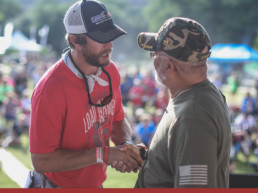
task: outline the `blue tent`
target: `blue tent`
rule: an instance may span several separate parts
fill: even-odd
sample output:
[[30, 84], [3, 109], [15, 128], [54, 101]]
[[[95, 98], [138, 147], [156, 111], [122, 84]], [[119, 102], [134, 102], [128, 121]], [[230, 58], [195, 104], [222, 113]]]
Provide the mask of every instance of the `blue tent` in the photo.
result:
[[212, 46], [211, 52], [212, 52], [210, 57], [209, 59], [210, 61], [219, 62], [241, 62], [258, 61], [258, 52], [254, 50], [249, 46], [244, 44], [216, 44]]
[[254, 61], [258, 61], [258, 51], [253, 50], [251, 54], [251, 60]]

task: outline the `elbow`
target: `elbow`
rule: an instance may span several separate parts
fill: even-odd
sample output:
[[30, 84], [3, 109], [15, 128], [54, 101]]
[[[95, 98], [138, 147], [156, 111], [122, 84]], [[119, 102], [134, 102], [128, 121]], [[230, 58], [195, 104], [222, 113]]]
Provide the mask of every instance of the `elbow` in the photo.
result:
[[45, 173], [49, 171], [44, 167], [44, 165], [43, 164], [37, 161], [32, 161], [32, 163], [34, 170], [38, 172], [39, 173]]
[[32, 163], [34, 170], [38, 172], [39, 173], [45, 173], [50, 172], [50, 169], [48, 168], [46, 162], [47, 164], [47, 160], [45, 159], [40, 159], [36, 156], [35, 155], [33, 156], [32, 154], [31, 159], [32, 157]]

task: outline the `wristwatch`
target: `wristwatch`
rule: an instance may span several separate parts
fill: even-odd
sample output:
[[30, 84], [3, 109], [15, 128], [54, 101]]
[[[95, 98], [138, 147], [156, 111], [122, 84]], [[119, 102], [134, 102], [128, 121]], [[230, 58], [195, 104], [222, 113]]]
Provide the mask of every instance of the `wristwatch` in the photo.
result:
[[143, 161], [144, 160], [147, 158], [147, 149], [146, 149], [143, 147], [140, 146], [138, 147], [140, 151], [140, 155]]
[[[136, 146], [138, 147], [140, 151], [140, 155], [143, 161], [144, 160], [147, 158], [147, 154], [148, 150], [147, 150], [145, 145], [141, 143], [142, 144], [137, 144]], [[121, 145], [126, 144], [131, 144], [131, 142], [127, 141], [125, 141], [121, 143]]]

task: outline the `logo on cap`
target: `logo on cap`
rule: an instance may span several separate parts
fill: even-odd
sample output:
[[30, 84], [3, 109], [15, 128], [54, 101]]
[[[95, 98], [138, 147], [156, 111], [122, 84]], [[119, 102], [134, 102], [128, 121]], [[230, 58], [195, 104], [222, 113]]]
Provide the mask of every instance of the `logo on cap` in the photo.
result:
[[95, 16], [91, 17], [91, 22], [96, 24], [97, 25], [102, 23], [110, 19], [111, 19], [111, 14], [107, 11], [102, 11], [101, 13]]

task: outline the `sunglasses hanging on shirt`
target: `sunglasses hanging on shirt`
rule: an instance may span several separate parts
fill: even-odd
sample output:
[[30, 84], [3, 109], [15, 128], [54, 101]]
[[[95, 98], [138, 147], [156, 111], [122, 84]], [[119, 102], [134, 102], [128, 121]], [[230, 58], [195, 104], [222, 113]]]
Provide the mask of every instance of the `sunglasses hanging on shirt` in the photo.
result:
[[83, 72], [81, 70], [74, 62], [71, 56], [71, 52], [69, 50], [69, 56], [73, 64], [78, 71], [79, 71], [83, 78], [85, 82], [86, 89], [89, 100], [89, 104], [93, 106], [100, 107], [106, 106], [108, 104], [112, 101], [113, 95], [112, 91], [111, 78], [108, 72], [102, 67], [101, 68], [102, 71], [107, 75], [109, 82], [109, 86], [110, 94], [103, 99], [101, 100], [100, 104], [94, 104], [91, 98], [90, 94], [89, 87], [88, 83], [87, 78]]

